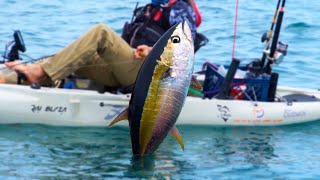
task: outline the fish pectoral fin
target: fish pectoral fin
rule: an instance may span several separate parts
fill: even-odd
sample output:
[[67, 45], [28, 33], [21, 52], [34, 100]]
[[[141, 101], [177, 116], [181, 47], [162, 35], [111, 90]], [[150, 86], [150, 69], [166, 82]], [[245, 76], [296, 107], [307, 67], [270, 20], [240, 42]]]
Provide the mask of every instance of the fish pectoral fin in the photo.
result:
[[109, 127], [110, 127], [118, 122], [120, 122], [122, 120], [128, 120], [128, 117], [129, 109], [127, 108], [119, 114], [109, 125]]
[[170, 77], [170, 76], [172, 69], [171, 68], [167, 68], [164, 72], [161, 77], [161, 79], [166, 79], [164, 78]]
[[184, 146], [181, 134], [180, 133], [176, 126], [175, 126], [171, 129], [170, 133], [178, 142], [180, 145], [183, 151], [184, 151]]
[[196, 77], [193, 75], [191, 81], [190, 87], [192, 87], [200, 91], [204, 88], [203, 87], [202, 84], [198, 81]]

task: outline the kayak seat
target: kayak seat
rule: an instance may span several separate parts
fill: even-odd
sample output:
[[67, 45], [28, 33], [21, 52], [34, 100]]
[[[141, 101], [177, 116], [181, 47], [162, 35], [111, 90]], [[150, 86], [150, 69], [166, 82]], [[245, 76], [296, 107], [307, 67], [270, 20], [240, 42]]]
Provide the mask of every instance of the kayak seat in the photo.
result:
[[114, 94], [120, 94], [118, 93], [125, 94], [130, 93], [132, 92], [132, 88], [131, 86], [119, 88], [120, 87], [111, 87], [96, 83], [93, 81], [87, 78], [72, 74], [73, 75], [70, 75], [64, 79], [63, 79], [60, 87], [66, 89], [76, 89], [91, 90], [96, 91], [102, 94], [106, 92], [108, 92]]
[[320, 101], [320, 99], [315, 97], [316, 96], [311, 95], [301, 94], [291, 94], [289, 95], [283, 96], [282, 98], [289, 102], [316, 102]]
[[[270, 83], [270, 76], [261, 76], [257, 78], [242, 78], [244, 77], [233, 78], [230, 89], [229, 95], [229, 99], [249, 100], [266, 101], [268, 100], [268, 96]], [[213, 98], [217, 96], [221, 88], [221, 86], [224, 80], [224, 76], [218, 70], [217, 66], [209, 64], [207, 64], [206, 67], [204, 84], [203, 85], [203, 91], [204, 97], [209, 99]]]

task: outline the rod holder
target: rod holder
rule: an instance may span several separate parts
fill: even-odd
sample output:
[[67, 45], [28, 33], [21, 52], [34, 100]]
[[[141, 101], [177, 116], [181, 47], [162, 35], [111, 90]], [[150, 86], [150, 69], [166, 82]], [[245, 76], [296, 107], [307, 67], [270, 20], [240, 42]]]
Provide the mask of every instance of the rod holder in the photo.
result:
[[227, 99], [229, 98], [230, 90], [230, 86], [238, 68], [239, 67], [240, 61], [239, 59], [233, 58], [231, 64], [225, 77], [223, 82], [222, 83], [221, 88], [216, 98], [219, 99]]

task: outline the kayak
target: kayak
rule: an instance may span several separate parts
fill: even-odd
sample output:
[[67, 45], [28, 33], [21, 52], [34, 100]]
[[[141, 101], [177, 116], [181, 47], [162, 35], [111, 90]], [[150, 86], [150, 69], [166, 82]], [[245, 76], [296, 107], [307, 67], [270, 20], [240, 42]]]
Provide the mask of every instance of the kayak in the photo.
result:
[[[127, 108], [130, 98], [130, 94], [123, 94], [101, 93], [92, 90], [70, 89], [42, 87], [39, 89], [31, 88], [30, 86], [20, 85], [0, 84], [0, 112], [1, 116], [0, 120], [0, 124], [13, 124], [20, 123], [24, 124], [28, 123], [61, 126], [88, 126], [107, 127], [112, 120], [123, 110]], [[177, 121], [177, 125], [200, 125], [223, 126], [273, 126], [303, 123], [320, 119], [320, 111], [318, 110], [320, 106], [320, 91], [307, 89], [284, 87], [279, 86], [277, 89], [278, 101], [272, 102], [263, 102], [243, 100], [223, 100], [214, 98], [210, 99], [206, 98], [188, 96], [179, 117]], [[125, 121], [118, 124], [125, 127], [129, 124]]]
[[[234, 126], [273, 126], [303, 123], [320, 119], [320, 91], [316, 90], [278, 86], [278, 74], [272, 72], [272, 63], [278, 64], [282, 62], [287, 53], [288, 45], [278, 41], [284, 12], [285, 1], [280, 5], [280, 1], [278, 1], [274, 17], [269, 32], [262, 35], [261, 42], [265, 43], [262, 59], [255, 59], [244, 67], [239, 66], [240, 60], [233, 57], [230, 66], [220, 66], [210, 63], [204, 63], [206, 69], [204, 75], [194, 74], [204, 88], [190, 89], [195, 91], [187, 97], [176, 124], [189, 125]], [[71, 88], [73, 89], [42, 87], [35, 87], [19, 85], [0, 84], [0, 124], [30, 123], [61, 126], [92, 126], [107, 127], [113, 119], [128, 106], [131, 94], [100, 92], [96, 90]], [[20, 31], [16, 30], [13, 35], [14, 39], [10, 53], [4, 58], [10, 61], [20, 59], [18, 53], [26, 50]], [[4, 65], [0, 64], [0, 74], [6, 74]], [[122, 121], [120, 125], [128, 125], [128, 122]], [[244, 71], [239, 75], [238, 70]], [[30, 62], [35, 62], [32, 58]]]

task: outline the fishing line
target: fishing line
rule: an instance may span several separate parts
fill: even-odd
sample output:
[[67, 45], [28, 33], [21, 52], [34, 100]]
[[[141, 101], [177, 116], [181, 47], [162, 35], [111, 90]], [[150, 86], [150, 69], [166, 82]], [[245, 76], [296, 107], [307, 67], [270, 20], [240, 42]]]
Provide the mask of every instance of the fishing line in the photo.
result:
[[5, 61], [6, 56], [8, 49], [14, 42], [15, 41], [10, 41], [6, 43], [5, 48], [5, 49], [3, 57], [4, 58], [3, 61]]
[[[134, 62], [130, 62], [126, 61], [126, 62], [107, 63], [92, 64], [88, 65], [80, 65], [69, 67], [65, 67], [61, 69], [76, 69], [88, 67], [92, 67], [104, 65], [108, 66], [112, 65], [125, 64], [130, 64]], [[21, 62], [16, 64], [10, 67], [18, 66], [19, 65], [31, 63], [36, 63], [42, 61], [43, 61], [42, 57], [41, 59], [34, 59], [25, 61], [21, 61]], [[0, 70], [8, 69], [12, 69], [6, 66], [3, 67], [0, 67]], [[140, 61], [138, 60], [133, 60], [136, 61]]]
[[43, 56], [39, 58], [35, 59], [30, 56], [29, 56], [26, 54], [20, 54], [20, 55], [28, 58], [31, 59], [27, 61], [29, 62], [36, 61], [44, 59], [50, 57], [54, 56], [54, 54], [52, 55]]
[[234, 59], [235, 55], [236, 38], [237, 29], [238, 13], [238, 8], [239, 0], [236, 0], [236, 11], [234, 23], [234, 31], [233, 42], [232, 55], [232, 59]]

